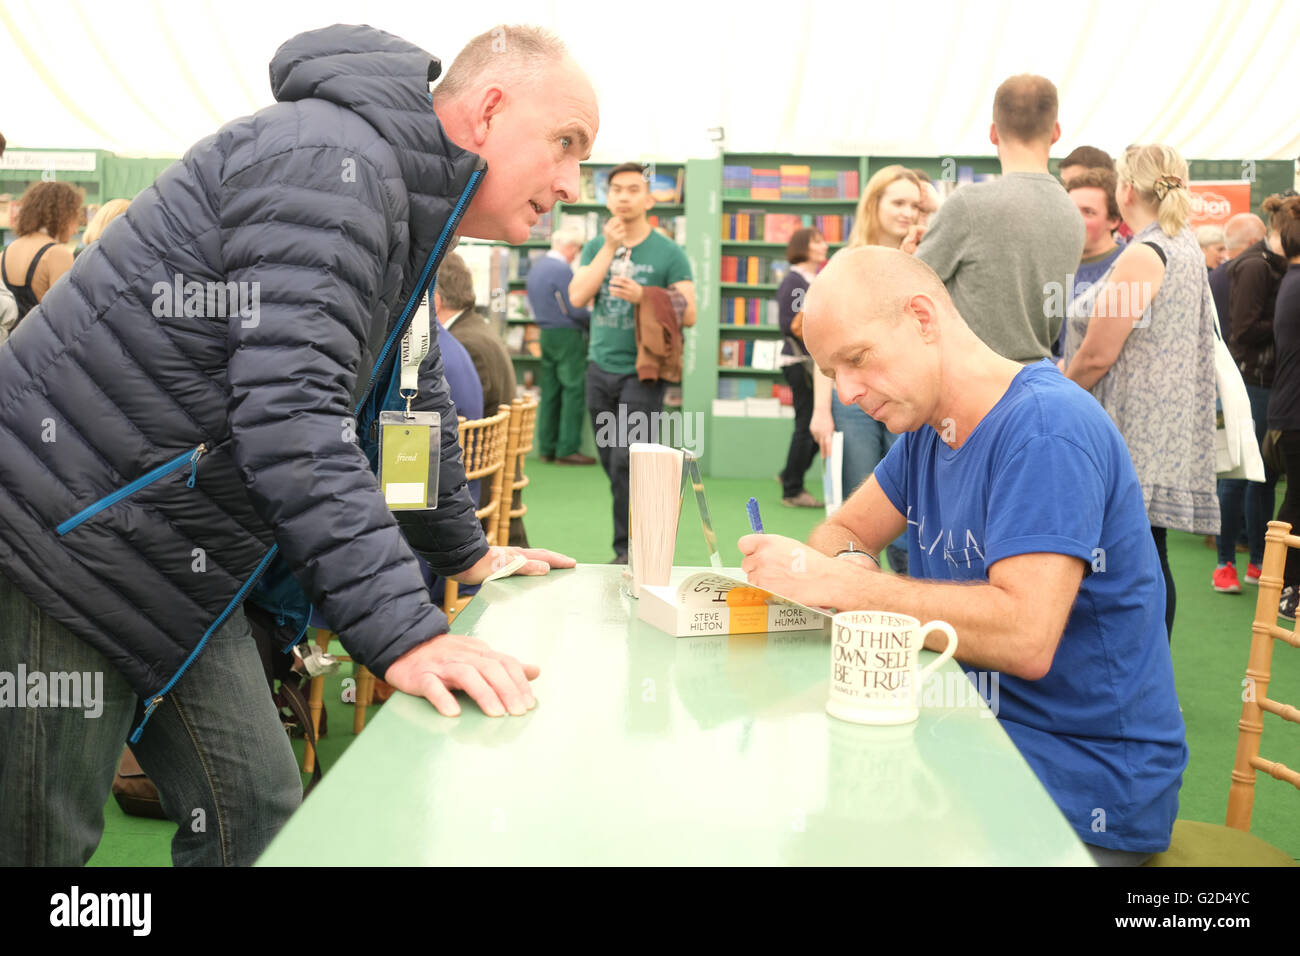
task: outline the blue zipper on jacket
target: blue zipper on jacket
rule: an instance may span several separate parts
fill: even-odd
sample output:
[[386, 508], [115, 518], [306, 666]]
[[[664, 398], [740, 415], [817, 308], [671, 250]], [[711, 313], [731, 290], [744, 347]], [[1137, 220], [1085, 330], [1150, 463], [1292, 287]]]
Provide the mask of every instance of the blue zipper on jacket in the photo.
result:
[[56, 526], [57, 535], [62, 536], [109, 507], [149, 485], [181, 469], [187, 464], [192, 465], [192, 475], [186, 486], [192, 487], [198, 459], [207, 451], [206, 444], [200, 444], [193, 449], [185, 452], [168, 462], [153, 469], [114, 492], [95, 502]]
[[405, 334], [410, 319], [420, 298], [426, 293], [430, 273], [438, 260], [446, 243], [459, 220], [483, 173], [483, 168], [474, 170], [466, 187], [459, 199], [421, 273], [420, 279], [406, 305], [399, 321], [386, 341], [373, 367], [365, 390], [354, 411], [354, 417], [358, 416], [368, 399], [388, 355], [397, 341]]
[[[363, 395], [354, 412], [354, 416], [359, 415], [373, 388], [376, 379], [395, 343], [404, 333], [420, 297], [425, 293], [431, 272], [483, 174], [483, 168], [473, 172], [421, 273], [420, 279], [402, 314], [401, 319], [388, 338], [375, 363]], [[150, 698], [142, 721], [134, 730], [129, 739], [132, 744], [137, 742], [156, 707], [181, 678], [205, 646], [211, 635], [239, 604], [264, 572], [278, 550], [277, 543], [268, 552], [226, 607], [211, 625], [177, 672], [159, 692]], [[192, 459], [196, 463], [202, 445], [146, 475], [71, 519], [79, 523], [110, 504], [152, 481], [180, 468]], [[305, 625], [286, 651], [301, 641], [307, 630]]]
[[154, 710], [170, 690], [177, 683], [205, 646], [211, 635], [239, 605], [269, 564], [278, 550], [278, 544], [272, 546], [252, 573], [221, 613], [209, 627], [198, 644], [168, 683], [156, 694], [150, 698], [142, 721], [134, 730], [128, 740], [132, 743], [137, 743]]

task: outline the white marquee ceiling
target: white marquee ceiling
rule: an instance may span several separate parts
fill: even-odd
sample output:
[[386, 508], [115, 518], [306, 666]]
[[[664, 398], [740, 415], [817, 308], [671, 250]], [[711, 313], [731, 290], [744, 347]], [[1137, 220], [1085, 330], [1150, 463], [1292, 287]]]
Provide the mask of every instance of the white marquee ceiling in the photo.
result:
[[129, 155], [176, 155], [224, 122], [270, 104], [266, 65], [277, 46], [295, 33], [332, 23], [362, 20], [410, 39], [449, 62], [467, 38], [500, 22], [530, 22], [550, 27], [564, 37], [597, 86], [602, 118], [595, 158], [609, 160], [713, 155], [708, 128], [725, 127], [728, 150], [933, 156], [993, 153], [987, 134], [993, 91], [1004, 76], [1023, 71], [1048, 75], [1060, 88], [1062, 137], [1056, 156], [1083, 142], [1116, 152], [1130, 142], [1165, 141], [1192, 158], [1292, 159], [1300, 153], [1300, 98], [1294, 88], [1300, 42], [1300, 9], [1284, 0], [1173, 3], [1127, 0], [1063, 3], [986, 0], [980, 3], [774, 2], [770, 0], [659, 0], [651, 3], [538, 0], [497, 0], [487, 3], [316, 0], [302, 5], [263, 0], [0, 0], [0, 62], [4, 68], [0, 128], [12, 146], [102, 148]]

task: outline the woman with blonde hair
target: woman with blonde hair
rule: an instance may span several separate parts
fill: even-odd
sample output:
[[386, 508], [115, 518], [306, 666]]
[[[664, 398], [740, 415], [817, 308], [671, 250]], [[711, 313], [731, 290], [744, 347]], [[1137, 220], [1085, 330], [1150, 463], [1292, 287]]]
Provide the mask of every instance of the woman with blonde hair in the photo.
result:
[[78, 253], [95, 241], [99, 239], [107, 225], [114, 219], [124, 213], [130, 205], [130, 200], [120, 199], [110, 200], [102, 205], [91, 219], [83, 234], [81, 246]]
[[[856, 405], [845, 405], [832, 395], [832, 382], [815, 371], [813, 414], [809, 430], [820, 446], [824, 456], [829, 454], [832, 435], [836, 430], [843, 433], [842, 489], [845, 499], [873, 472], [897, 437]], [[882, 168], [870, 177], [859, 201], [847, 248], [871, 245], [903, 248], [920, 219], [923, 203], [929, 200], [923, 181], [911, 170], [896, 164]], [[904, 537], [900, 537], [886, 550], [890, 568], [900, 573], [907, 572], [907, 554]], [[915, 252], [914, 242], [905, 251]]]
[[1215, 481], [1215, 439], [1214, 307], [1201, 248], [1188, 224], [1191, 207], [1187, 163], [1171, 146], [1154, 144], [1129, 147], [1116, 166], [1116, 197], [1122, 217], [1135, 236], [1102, 278], [1074, 300], [1066, 314], [1065, 375], [1090, 391], [1112, 418], [1125, 440], [1139, 478], [1156, 549], [1166, 581], [1166, 625], [1171, 637], [1177, 599], [1166, 551], [1166, 529], [1173, 528], [1199, 534], [1217, 533], [1221, 524]]
[[924, 186], [913, 171], [895, 163], [881, 169], [870, 177], [859, 201], [848, 244], [850, 248], [871, 245], [899, 248], [913, 226], [919, 219]]

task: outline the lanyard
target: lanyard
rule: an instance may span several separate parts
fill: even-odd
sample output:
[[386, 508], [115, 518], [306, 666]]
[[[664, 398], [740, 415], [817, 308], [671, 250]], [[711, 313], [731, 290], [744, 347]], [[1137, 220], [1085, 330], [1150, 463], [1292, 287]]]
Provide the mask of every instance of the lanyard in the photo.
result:
[[418, 379], [419, 367], [431, 348], [431, 325], [428, 295], [422, 297], [412, 319], [408, 330], [400, 344], [400, 381], [399, 392], [406, 400], [408, 413], [411, 401], [418, 393]]

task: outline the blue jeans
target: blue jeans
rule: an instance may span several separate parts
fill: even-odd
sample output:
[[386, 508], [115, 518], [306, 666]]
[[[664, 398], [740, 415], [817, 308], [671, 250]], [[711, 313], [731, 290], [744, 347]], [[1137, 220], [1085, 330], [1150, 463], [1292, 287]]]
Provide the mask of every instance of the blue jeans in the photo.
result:
[[[1266, 469], [1266, 481], [1262, 483], [1247, 481], [1243, 479], [1220, 479], [1217, 485], [1221, 511], [1221, 529], [1217, 539], [1218, 565], [1235, 565], [1235, 547], [1244, 517], [1247, 541], [1249, 546], [1249, 562], [1258, 566], [1262, 565], [1267, 524], [1274, 517], [1275, 489], [1278, 476]], [[1246, 389], [1249, 397], [1257, 438], [1261, 443], [1267, 428], [1267, 408], [1271, 389], [1247, 384]]]
[[[179, 827], [172, 841], [172, 858], [175, 865], [252, 865], [302, 800], [301, 780], [290, 744], [272, 701], [259, 653], [243, 613], [236, 611], [214, 635], [178, 684], [156, 708], [133, 753], [160, 793], [162, 809]], [[0, 708], [0, 865], [47, 866], [83, 865], [95, 851], [103, 831], [103, 812], [126, 737], [143, 716], [143, 704], [106, 658], [43, 612], [9, 581], [0, 576], [0, 671], [16, 674], [21, 664], [28, 674], [70, 672], [93, 675], [100, 692], [92, 709], [83, 690], [81, 706]]]
[[[845, 499], [873, 473], [874, 469], [892, 446], [897, 437], [856, 405], [844, 405], [832, 392], [831, 409], [835, 430], [844, 433], [843, 446], [842, 480], [843, 494]], [[908, 570], [906, 531], [886, 548], [890, 569], [905, 575]]]

